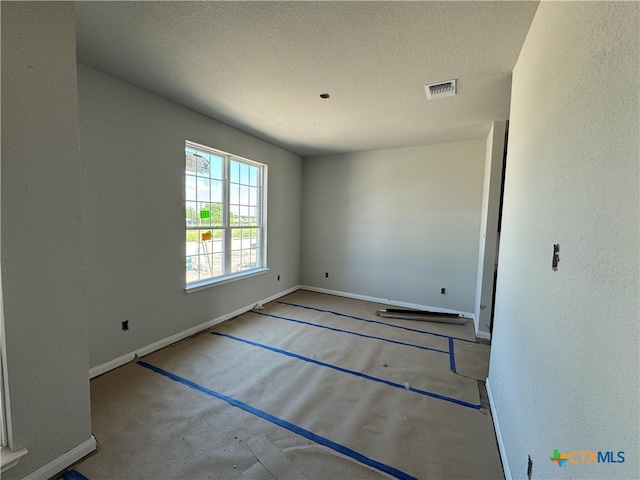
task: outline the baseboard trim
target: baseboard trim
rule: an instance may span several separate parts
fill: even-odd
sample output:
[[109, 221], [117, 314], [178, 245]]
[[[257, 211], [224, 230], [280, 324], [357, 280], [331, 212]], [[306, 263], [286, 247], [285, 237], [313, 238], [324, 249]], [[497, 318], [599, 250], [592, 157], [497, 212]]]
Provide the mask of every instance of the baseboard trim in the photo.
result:
[[54, 476], [92, 452], [96, 449], [96, 440], [92, 434], [89, 439], [63, 455], [24, 478], [23, 480], [46, 480]]
[[24, 448], [17, 451], [12, 451], [6, 446], [0, 448], [0, 465], [1, 463], [0, 471], [0, 475], [17, 465], [21, 458], [27, 455], [28, 451]]
[[495, 407], [494, 399], [491, 387], [490, 378], [486, 378], [486, 386], [487, 394], [490, 406], [490, 409], [495, 431], [504, 473], [506, 480], [512, 480], [511, 472], [506, 454], [506, 451], [503, 439], [498, 417]]
[[411, 303], [362, 295], [339, 291], [304, 285], [300, 285], [299, 289], [320, 293], [322, 293], [360, 300], [407, 308], [412, 309], [425, 310], [442, 313], [451, 313], [460, 315], [466, 318], [474, 319], [474, 314], [473, 313], [454, 310], [431, 306]]
[[132, 352], [105, 363], [89, 369], [89, 374], [90, 378], [96, 377], [121, 366], [132, 361], [135, 357], [135, 352]]
[[487, 340], [491, 340], [491, 334], [488, 332], [480, 331], [476, 331], [476, 337], [479, 338]]
[[142, 357], [167, 346], [182, 340], [197, 333], [240, 315], [252, 309], [257, 305], [261, 305], [272, 301], [300, 289], [299, 285], [291, 288], [221, 316], [158, 341], [105, 363], [92, 368], [88, 371], [91, 379], [132, 361], [136, 356]]

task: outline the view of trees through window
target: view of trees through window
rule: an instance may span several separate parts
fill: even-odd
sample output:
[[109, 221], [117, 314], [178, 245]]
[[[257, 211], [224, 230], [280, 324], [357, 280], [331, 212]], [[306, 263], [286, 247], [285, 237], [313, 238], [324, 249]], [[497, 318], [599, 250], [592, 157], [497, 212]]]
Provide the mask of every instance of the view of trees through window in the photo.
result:
[[262, 200], [265, 169], [262, 165], [218, 151], [186, 142], [185, 192], [186, 240], [186, 281], [188, 285], [264, 267], [263, 237], [264, 231], [262, 209]]

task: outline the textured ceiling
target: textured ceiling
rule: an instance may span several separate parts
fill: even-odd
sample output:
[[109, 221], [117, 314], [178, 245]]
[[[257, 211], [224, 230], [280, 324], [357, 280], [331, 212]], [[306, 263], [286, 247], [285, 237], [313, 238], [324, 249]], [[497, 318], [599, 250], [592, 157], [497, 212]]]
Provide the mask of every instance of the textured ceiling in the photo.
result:
[[[486, 136], [489, 121], [508, 118], [512, 71], [537, 7], [537, 2], [175, 2], [77, 2], [77, 55], [81, 62], [304, 156], [438, 143]], [[458, 78], [458, 96], [427, 101], [423, 85]], [[320, 93], [330, 93], [330, 99], [320, 99]]]

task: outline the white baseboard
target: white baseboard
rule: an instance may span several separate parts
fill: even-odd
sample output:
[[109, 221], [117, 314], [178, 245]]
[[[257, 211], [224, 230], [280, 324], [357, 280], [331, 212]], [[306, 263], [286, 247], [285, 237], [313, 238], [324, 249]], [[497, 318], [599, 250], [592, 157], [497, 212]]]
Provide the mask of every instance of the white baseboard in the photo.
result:
[[[303, 285], [298, 285], [246, 306], [234, 311], [168, 337], [90, 369], [89, 374], [91, 379], [132, 361], [136, 356], [142, 357], [218, 324], [247, 312], [256, 306], [267, 303], [300, 289], [382, 304], [414, 309], [427, 310], [436, 312], [457, 314], [467, 318], [475, 318], [472, 313], [430, 306], [356, 294]], [[483, 336], [484, 332], [478, 332], [477, 337], [491, 339]]]
[[479, 338], [487, 340], [491, 340], [491, 334], [488, 332], [480, 331], [476, 331], [476, 337]]
[[12, 451], [6, 446], [0, 446], [0, 465], [1, 463], [0, 473], [4, 473], [10, 469], [17, 465], [21, 458], [25, 456], [29, 452], [24, 448], [17, 451]]
[[119, 367], [131, 361], [135, 358], [135, 352], [132, 352], [92, 368], [90, 368], [89, 373], [90, 378], [96, 377], [102, 374]]
[[425, 310], [442, 313], [451, 313], [460, 315], [466, 318], [474, 319], [474, 314], [469, 312], [465, 312], [437, 307], [398, 301], [394, 300], [349, 293], [310, 286], [300, 285], [299, 289], [322, 293], [371, 302], [394, 306], [397, 306], [412, 309]]
[[512, 477], [508, 461], [507, 456], [497, 413], [495, 409], [495, 404], [491, 387], [490, 379], [486, 378], [486, 388], [493, 422], [502, 463], [505, 477], [506, 480], [512, 480]]
[[81, 459], [96, 449], [96, 441], [92, 434], [89, 439], [43, 467], [27, 476], [22, 480], [47, 480]]
[[137, 356], [142, 357], [160, 349], [184, 339], [208, 328], [212, 327], [229, 319], [233, 318], [253, 309], [258, 304], [264, 304], [291, 293], [299, 289], [299, 285], [291, 288], [229, 313], [188, 329], [171, 336], [158, 341], [105, 363], [90, 369], [89, 373], [91, 378], [95, 377], [132, 361]]

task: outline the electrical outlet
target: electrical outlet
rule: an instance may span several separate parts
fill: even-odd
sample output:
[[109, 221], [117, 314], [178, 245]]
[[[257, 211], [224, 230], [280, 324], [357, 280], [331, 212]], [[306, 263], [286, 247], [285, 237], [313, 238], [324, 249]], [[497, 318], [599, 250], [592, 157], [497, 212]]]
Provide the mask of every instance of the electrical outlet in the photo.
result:
[[325, 274], [325, 278], [328, 278], [329, 277], [329, 273], [327, 271]]
[[123, 331], [128, 331], [129, 329], [129, 321], [127, 320], [121, 322], [121, 327]]
[[280, 281], [280, 275], [277, 276], [277, 281]]
[[441, 288], [441, 293], [442, 295], [446, 295], [446, 288], [442, 287], [444, 288]]

